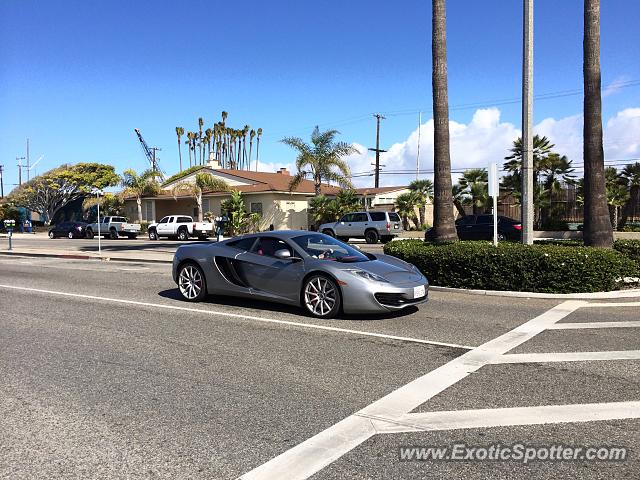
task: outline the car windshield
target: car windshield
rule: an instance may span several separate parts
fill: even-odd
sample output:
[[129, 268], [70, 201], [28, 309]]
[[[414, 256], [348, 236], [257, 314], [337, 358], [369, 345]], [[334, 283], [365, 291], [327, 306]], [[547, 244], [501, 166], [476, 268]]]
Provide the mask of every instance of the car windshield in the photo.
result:
[[292, 240], [306, 252], [310, 257], [318, 259], [348, 263], [369, 261], [369, 258], [354, 248], [327, 235], [321, 234], [310, 234], [294, 237]]

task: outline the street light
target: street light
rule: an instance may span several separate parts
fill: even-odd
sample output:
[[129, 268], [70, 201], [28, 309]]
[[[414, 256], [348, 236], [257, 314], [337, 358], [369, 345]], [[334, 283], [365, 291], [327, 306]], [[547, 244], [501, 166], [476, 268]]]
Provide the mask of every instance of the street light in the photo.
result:
[[101, 195], [104, 195], [104, 193], [101, 189], [93, 188], [92, 193], [96, 195], [97, 201], [97, 216], [98, 238], [98, 243], [99, 257], [101, 257], [101, 242], [100, 221], [100, 211], [99, 207], [100, 203], [99, 199]]

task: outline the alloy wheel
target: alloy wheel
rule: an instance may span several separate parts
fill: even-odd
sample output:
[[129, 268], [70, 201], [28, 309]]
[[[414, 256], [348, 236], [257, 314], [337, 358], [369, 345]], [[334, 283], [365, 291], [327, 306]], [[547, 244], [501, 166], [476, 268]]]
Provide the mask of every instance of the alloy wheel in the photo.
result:
[[181, 294], [188, 300], [192, 301], [196, 300], [202, 296], [204, 285], [203, 277], [201, 272], [195, 265], [187, 265], [181, 269], [178, 283]]
[[337, 288], [332, 281], [324, 277], [318, 276], [310, 279], [306, 284], [304, 292], [304, 300], [306, 308], [315, 316], [324, 317], [334, 313], [335, 308], [338, 301], [338, 293]]

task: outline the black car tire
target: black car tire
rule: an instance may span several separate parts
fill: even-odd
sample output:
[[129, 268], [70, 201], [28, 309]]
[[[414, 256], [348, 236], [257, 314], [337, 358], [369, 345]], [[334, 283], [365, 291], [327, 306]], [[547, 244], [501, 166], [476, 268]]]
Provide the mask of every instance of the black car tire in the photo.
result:
[[92, 230], [93, 229], [87, 229], [85, 233], [85, 237], [88, 239], [92, 239], [94, 238], [94, 234]]
[[118, 239], [118, 234], [115, 228], [111, 228], [109, 232], [109, 238], [113, 240]]
[[74, 237], [73, 231], [72, 233], [71, 230], [68, 234], [68, 238], [71, 239], [75, 238]]
[[192, 262], [188, 262], [180, 265], [178, 272], [178, 288], [183, 299], [190, 302], [198, 302], [203, 300], [207, 296], [206, 279], [202, 270], [199, 266]]
[[304, 283], [301, 294], [302, 305], [309, 314], [317, 318], [329, 319], [334, 317], [339, 313], [341, 306], [341, 293], [335, 281], [328, 276], [319, 274], [310, 276]]
[[498, 237], [497, 235], [498, 241], [505, 241], [507, 240], [507, 236], [503, 233], [498, 233]]
[[150, 240], [154, 241], [158, 240], [158, 236], [156, 230], [154, 229], [150, 229], [148, 232], [149, 241]]
[[54, 239], [55, 237], [55, 233], [53, 231], [49, 231], [48, 235], [50, 239]]
[[189, 236], [187, 230], [183, 228], [184, 229], [180, 229], [178, 233], [178, 239], [182, 241], [188, 240], [189, 238]]
[[366, 231], [365, 232], [365, 240], [367, 244], [375, 244], [378, 242], [379, 238], [377, 231], [373, 230], [368, 230]]
[[324, 234], [335, 238], [335, 234], [332, 230], [328, 229], [326, 229], [321, 232]]

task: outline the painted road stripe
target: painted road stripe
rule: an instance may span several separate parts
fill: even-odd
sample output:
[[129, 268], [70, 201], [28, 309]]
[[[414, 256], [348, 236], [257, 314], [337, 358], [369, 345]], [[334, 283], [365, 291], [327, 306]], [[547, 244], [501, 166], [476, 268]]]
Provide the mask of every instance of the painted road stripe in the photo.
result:
[[331, 427], [243, 475], [240, 480], [277, 480], [285, 478], [289, 480], [305, 480], [368, 439], [376, 433], [371, 418], [394, 418], [407, 414], [434, 396], [453, 385], [505, 353], [532, 338], [585, 304], [585, 301], [566, 301], [541, 315], [506, 333], [472, 350], [398, 389]]
[[533, 363], [583, 361], [596, 361], [633, 360], [640, 359], [640, 350], [626, 350], [624, 351], [609, 351], [587, 352], [538, 353], [514, 354], [508, 354], [497, 357], [490, 363], [494, 364]]
[[588, 329], [611, 328], [631, 328], [640, 327], [640, 321], [622, 321], [618, 322], [612, 321], [614, 322], [588, 322], [566, 323], [558, 323], [548, 328], [557, 330], [566, 329]]
[[226, 312], [179, 306], [105, 297], [49, 290], [15, 286], [0, 284], [0, 288], [33, 292], [70, 297], [87, 299], [117, 303], [123, 304], [190, 312], [218, 316], [243, 319], [266, 323], [270, 323], [291, 326], [350, 334], [364, 336], [422, 344], [428, 345], [448, 347], [467, 350], [471, 350], [475, 347], [408, 337], [404, 337], [364, 331], [319, 325], [315, 324], [280, 320]]
[[613, 302], [609, 303], [603, 302], [598, 303], [594, 302], [595, 303], [589, 303], [583, 306], [586, 308], [593, 308], [614, 307], [640, 307], [640, 302]]
[[370, 417], [378, 433], [403, 433], [425, 431], [435, 431], [474, 428], [483, 428], [577, 422], [585, 422], [628, 419], [640, 418], [640, 401], [630, 401], [593, 404], [580, 404], [503, 408], [416, 413], [390, 419]]

